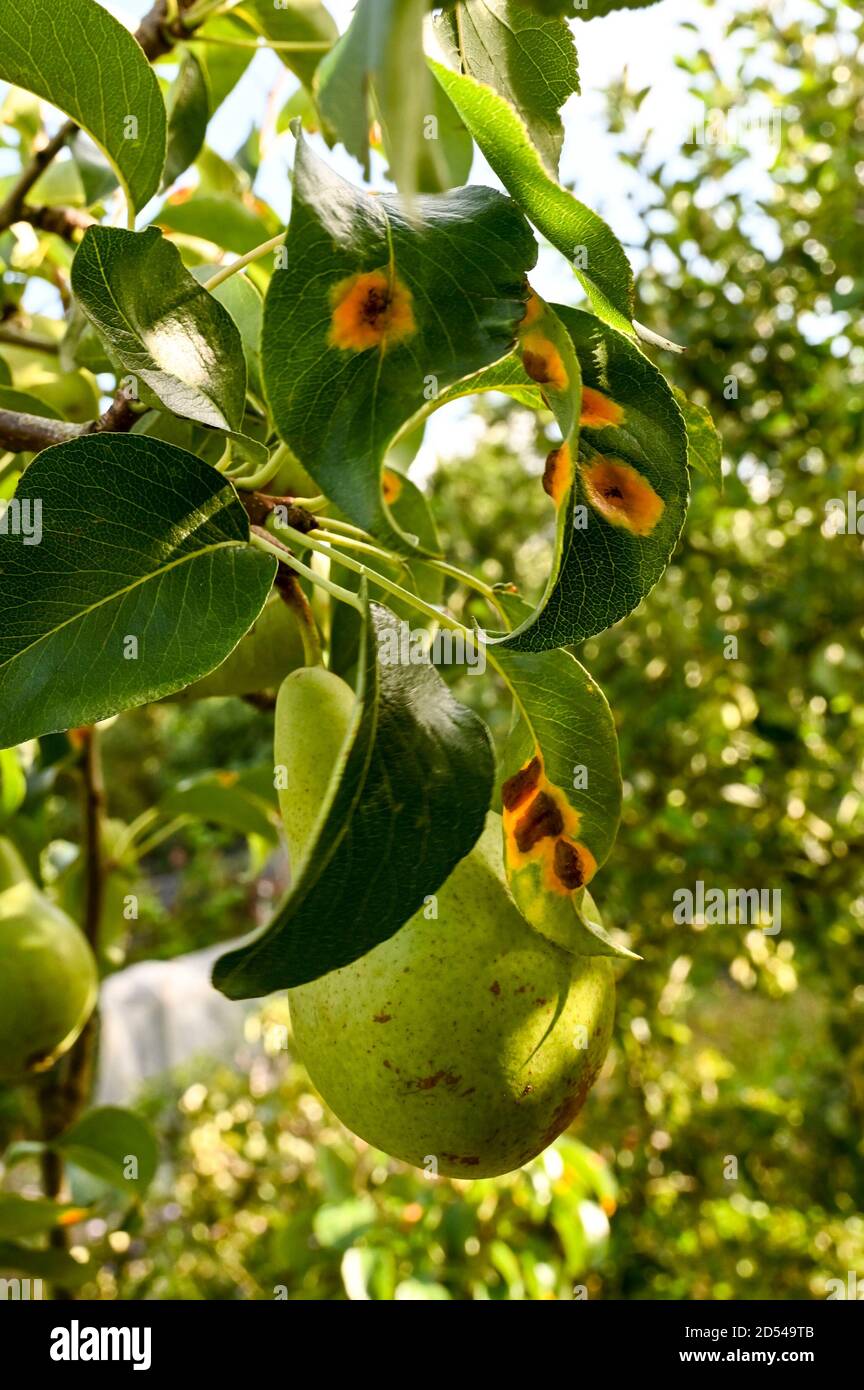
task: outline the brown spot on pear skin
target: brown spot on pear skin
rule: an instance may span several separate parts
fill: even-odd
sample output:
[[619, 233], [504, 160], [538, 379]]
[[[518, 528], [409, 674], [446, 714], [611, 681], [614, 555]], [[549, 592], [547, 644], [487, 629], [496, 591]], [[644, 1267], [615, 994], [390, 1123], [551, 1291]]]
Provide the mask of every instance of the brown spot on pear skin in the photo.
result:
[[336, 284], [331, 292], [332, 317], [328, 341], [331, 346], [347, 351], [360, 352], [375, 347], [388, 348], [416, 333], [412, 292], [393, 274], [378, 269], [348, 277]]
[[581, 425], [590, 428], [599, 429], [609, 425], [617, 425], [623, 417], [624, 413], [623, 408], [601, 392], [588, 387], [583, 387], [580, 420]]
[[496, 996], [500, 995], [501, 989], [499, 982], [495, 980], [490, 987], [490, 991]]
[[646, 536], [654, 530], [664, 511], [665, 504], [648, 481], [634, 468], [617, 459], [598, 458], [590, 466], [583, 467], [583, 477], [590, 504], [611, 524], [628, 530], [635, 535]]
[[542, 481], [544, 490], [552, 499], [556, 507], [560, 506], [572, 482], [572, 460], [569, 446], [565, 443], [548, 453]]
[[373, 1022], [381, 1024], [389, 1022], [393, 1015], [382, 1013], [377, 1015], [373, 1016]]
[[504, 782], [501, 789], [503, 807], [509, 811], [517, 809], [527, 798], [537, 786], [542, 770], [542, 766], [539, 758], [535, 756], [522, 768]]
[[522, 359], [525, 372], [538, 384], [552, 387], [558, 390], [566, 389], [569, 379], [564, 363], [556, 346], [541, 331], [532, 331], [522, 339]]
[[542, 838], [559, 836], [564, 827], [562, 813], [556, 801], [546, 791], [541, 791], [533, 799], [525, 813], [516, 824], [515, 831], [516, 844], [521, 853], [526, 853]]

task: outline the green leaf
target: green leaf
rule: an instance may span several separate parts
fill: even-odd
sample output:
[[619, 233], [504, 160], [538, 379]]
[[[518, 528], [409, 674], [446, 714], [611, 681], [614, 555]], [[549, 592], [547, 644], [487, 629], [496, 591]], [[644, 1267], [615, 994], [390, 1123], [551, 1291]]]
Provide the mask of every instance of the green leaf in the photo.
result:
[[176, 202], [167, 201], [153, 218], [161, 226], [185, 236], [198, 238], [238, 255], [244, 254], [278, 233], [279, 227], [274, 215], [260, 202], [256, 211], [236, 199], [214, 196], [197, 196]]
[[424, 140], [419, 153], [417, 176], [418, 192], [434, 193], [461, 186], [468, 182], [473, 161], [474, 149], [472, 137], [451, 102], [437, 82], [431, 82], [431, 113], [436, 124], [426, 139], [427, 124], [424, 120]]
[[171, 819], [179, 815], [188, 815], [205, 822], [222, 826], [244, 835], [257, 834], [274, 846], [278, 841], [278, 816], [274, 806], [243, 786], [240, 775], [234, 772], [204, 774], [181, 784], [160, 801], [158, 809], [163, 818]]
[[57, 1249], [35, 1249], [18, 1245], [7, 1241], [0, 1241], [0, 1268], [20, 1271], [26, 1275], [50, 1280], [65, 1288], [75, 1287], [91, 1279], [94, 1272], [92, 1264], [76, 1261], [67, 1252]]
[[161, 185], [162, 189], [169, 188], [196, 159], [204, 143], [210, 115], [210, 98], [204, 71], [195, 53], [188, 51], [183, 54], [179, 70], [170, 90], [167, 103], [168, 117], [168, 135], [167, 150]]
[[[316, 0], [280, 0], [278, 7], [270, 0], [243, 0], [240, 6], [231, 13], [244, 21], [257, 33], [274, 42], [299, 44], [314, 43], [330, 46], [338, 40], [338, 28], [326, 8]], [[315, 72], [326, 50], [297, 51], [274, 50], [285, 65], [300, 78], [306, 87], [311, 87]]]
[[214, 969], [214, 985], [231, 998], [245, 998], [304, 983], [350, 963], [393, 935], [443, 882], [481, 834], [491, 793], [495, 764], [487, 728], [477, 716], [456, 701], [430, 663], [403, 665], [385, 661], [388, 641], [398, 643], [401, 625], [387, 609], [373, 604], [370, 624], [364, 626], [358, 670], [357, 709], [346, 743], [344, 767], [319, 821], [318, 841], [305, 858], [296, 884], [266, 930], [253, 942], [220, 958]]
[[318, 107], [324, 122], [362, 166], [366, 179], [370, 174], [369, 130], [375, 111], [379, 115], [393, 179], [404, 194], [411, 197], [419, 186], [419, 169], [424, 143], [424, 119], [432, 110], [431, 84], [423, 52], [423, 24], [427, 0], [359, 0], [349, 28], [320, 65], [316, 81]]
[[40, 545], [26, 545], [20, 535], [0, 535], [3, 606], [0, 615], [0, 746], [10, 746], [40, 734], [89, 723], [171, 693], [213, 670], [231, 651], [265, 604], [276, 562], [248, 543], [248, 522], [243, 507], [222, 476], [195, 456], [142, 435], [91, 435], [42, 452], [22, 476], [16, 497], [41, 503], [43, 534]]
[[667, 382], [630, 339], [588, 313], [557, 304], [552, 307], [572, 338], [583, 381], [577, 454], [573, 458], [575, 439], [550, 454], [543, 483], [557, 507], [556, 546], [552, 572], [534, 616], [502, 640], [503, 647], [535, 651], [577, 643], [619, 621], [640, 602], [662, 575], [680, 534], [689, 497], [685, 424]]
[[[231, 47], [231, 41], [248, 40], [248, 29], [230, 14], [209, 19], [195, 34], [187, 44], [188, 49], [195, 55], [205, 75], [209, 96], [209, 106], [211, 118], [235, 88], [251, 62], [254, 55], [253, 50], [241, 47]], [[228, 42], [207, 43], [206, 39], [227, 40]]]
[[68, 1161], [119, 1190], [143, 1196], [155, 1176], [158, 1159], [158, 1148], [155, 1133], [148, 1122], [132, 1111], [114, 1106], [92, 1108], [75, 1124], [52, 1143], [51, 1147]]
[[474, 187], [416, 200], [413, 221], [398, 198], [366, 196], [328, 170], [299, 136], [285, 268], [274, 272], [265, 301], [262, 353], [265, 388], [279, 434], [321, 488], [354, 522], [405, 549], [411, 546], [394, 521], [382, 496], [380, 476], [383, 457], [398, 428], [434, 393], [501, 357], [511, 347], [524, 307], [524, 275], [536, 258], [536, 245], [521, 214], [511, 202], [491, 190]]
[[18, 1238], [41, 1234], [59, 1227], [74, 1224], [86, 1216], [86, 1211], [74, 1206], [39, 1198], [26, 1198], [10, 1193], [0, 1193], [0, 1239]]
[[12, 379], [11, 373], [7, 363], [1, 356], [0, 359], [0, 385], [11, 385]]
[[0, 409], [36, 415], [45, 418], [59, 420], [63, 418], [54, 408], [37, 396], [5, 386], [0, 386]]
[[579, 91], [578, 63], [571, 31], [561, 18], [547, 17], [540, 19], [520, 0], [459, 0], [449, 8], [445, 8], [435, 20], [435, 31], [450, 67], [495, 90], [516, 111], [549, 174], [556, 178], [564, 133], [559, 111], [570, 96]]
[[[657, 0], [588, 0], [583, 4], [571, 3], [572, 12], [574, 17], [584, 20], [603, 17], [614, 11], [642, 9], [657, 2]], [[530, 0], [530, 2], [538, 5], [544, 3], [544, 0]], [[555, 3], [557, 0], [548, 0], [548, 3]]]
[[36, 94], [59, 108], [81, 126], [104, 151], [117, 173], [133, 212], [141, 209], [157, 189], [165, 156], [166, 138], [165, 108], [156, 78], [140, 46], [128, 31], [95, 0], [63, 0], [61, 14], [55, 0], [29, 0], [20, 4], [5, 4], [0, 13], [0, 78]]
[[571, 264], [589, 296], [595, 312], [618, 329], [631, 333], [633, 276], [620, 243], [603, 220], [550, 177], [534, 147], [523, 121], [504, 98], [469, 76], [452, 72], [442, 65], [430, 60], [431, 68], [496, 174], [538, 230], [560, 251]]
[[[583, 890], [610, 853], [616, 837], [621, 808], [622, 788], [616, 733], [611, 711], [598, 685], [568, 651], [515, 652], [494, 647], [491, 657], [515, 697], [517, 714], [502, 763], [502, 827], [505, 865], [511, 891], [524, 916], [535, 928], [576, 954], [620, 954], [606, 933], [582, 911]], [[502, 594], [499, 598], [515, 621], [525, 617], [527, 604]]]
[[200, 286], [183, 265], [176, 247], [151, 226], [139, 233], [95, 225], [87, 230], [72, 264], [72, 288], [84, 312], [126, 371], [141, 379], [168, 410], [214, 428], [238, 430], [242, 423], [245, 402], [246, 372], [241, 337], [228, 311]]
[[709, 412], [706, 408], [690, 400], [681, 389], [673, 385], [672, 390], [683, 416], [687, 433], [687, 457], [690, 468], [703, 474], [717, 487], [723, 489], [722, 461], [722, 441]]

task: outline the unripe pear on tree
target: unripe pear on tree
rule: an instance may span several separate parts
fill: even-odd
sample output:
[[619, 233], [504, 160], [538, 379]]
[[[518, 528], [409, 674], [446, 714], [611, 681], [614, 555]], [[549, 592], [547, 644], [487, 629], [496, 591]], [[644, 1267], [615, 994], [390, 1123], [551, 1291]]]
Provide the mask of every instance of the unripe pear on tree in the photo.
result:
[[[355, 962], [289, 992], [294, 1038], [313, 1082], [341, 1120], [370, 1144], [432, 1173], [463, 1177], [496, 1176], [523, 1165], [552, 1143], [578, 1113], [607, 1053], [614, 1014], [614, 977], [609, 959], [574, 955], [540, 935], [523, 919], [510, 894], [504, 874], [500, 817], [490, 812], [481, 839], [426, 904], [391, 938]], [[294, 672], [280, 689], [276, 723], [276, 761], [285, 765], [289, 787], [282, 799], [290, 850], [302, 861], [353, 714], [353, 694], [346, 684], [321, 668]]]

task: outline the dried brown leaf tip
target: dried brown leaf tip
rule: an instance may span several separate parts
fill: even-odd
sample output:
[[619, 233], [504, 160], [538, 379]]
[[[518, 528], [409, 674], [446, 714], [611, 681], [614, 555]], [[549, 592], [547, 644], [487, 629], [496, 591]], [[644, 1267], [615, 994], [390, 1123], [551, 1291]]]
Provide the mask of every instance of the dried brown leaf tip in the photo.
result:
[[511, 872], [518, 872], [533, 864], [538, 865], [546, 890], [566, 895], [587, 883], [596, 871], [596, 861], [591, 853], [577, 838], [581, 817], [560, 789], [552, 784], [546, 776], [539, 751], [501, 786], [506, 858]]
[[392, 273], [381, 269], [354, 275], [340, 281], [331, 292], [332, 315], [328, 340], [331, 346], [347, 351], [361, 352], [376, 347], [387, 348], [413, 335], [416, 331], [411, 291]]
[[647, 480], [634, 468], [620, 460], [597, 457], [590, 466], [583, 467], [582, 474], [589, 502], [611, 524], [626, 529], [639, 536], [650, 535], [659, 521], [666, 505]]

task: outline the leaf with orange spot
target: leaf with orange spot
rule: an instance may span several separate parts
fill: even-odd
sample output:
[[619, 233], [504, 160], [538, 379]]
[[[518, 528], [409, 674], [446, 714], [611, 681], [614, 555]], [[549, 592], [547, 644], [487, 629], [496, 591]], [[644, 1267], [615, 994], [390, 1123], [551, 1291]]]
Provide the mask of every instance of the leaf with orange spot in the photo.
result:
[[338, 177], [310, 151], [301, 133], [295, 158], [293, 206], [286, 247], [286, 267], [273, 273], [265, 304], [262, 345], [264, 386], [279, 434], [325, 494], [355, 523], [407, 554], [414, 544], [400, 527], [382, 494], [381, 470], [388, 447], [408, 420], [460, 380], [497, 362], [512, 350], [525, 309], [525, 275], [536, 259], [536, 244], [524, 217], [508, 198], [479, 186], [415, 199], [409, 208], [398, 196], [369, 196]]
[[569, 436], [570, 459], [559, 449], [550, 454], [544, 484], [557, 509], [556, 548], [546, 590], [534, 613], [511, 634], [494, 634], [503, 647], [521, 651], [538, 651], [579, 642], [613, 625], [635, 608], [661, 577], [680, 534], [689, 496], [686, 429], [671, 389], [656, 369], [629, 338], [589, 313], [556, 304], [551, 310], [569, 335], [582, 375], [581, 423]]
[[[604, 696], [583, 666], [567, 651], [515, 652], [499, 646], [494, 649], [493, 661], [514, 695], [517, 714], [500, 767], [505, 867], [513, 896], [528, 921], [539, 931], [576, 954], [630, 955], [603, 930], [584, 888], [609, 856], [615, 840], [620, 815], [622, 786], [614, 721]], [[521, 599], [501, 595], [500, 601], [513, 621], [518, 621], [531, 610]]]

